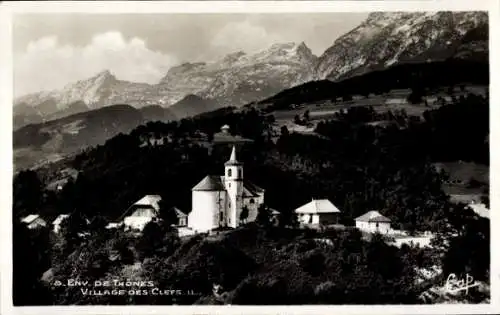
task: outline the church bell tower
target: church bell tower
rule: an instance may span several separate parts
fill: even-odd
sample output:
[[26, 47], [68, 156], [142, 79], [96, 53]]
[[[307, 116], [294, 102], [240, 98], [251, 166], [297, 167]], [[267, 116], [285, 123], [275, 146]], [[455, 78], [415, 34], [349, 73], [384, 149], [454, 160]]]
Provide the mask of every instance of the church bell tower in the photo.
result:
[[231, 155], [229, 160], [225, 164], [225, 175], [224, 179], [229, 203], [227, 209], [228, 212], [226, 216], [227, 220], [227, 225], [234, 228], [238, 226], [240, 222], [240, 214], [242, 209], [243, 203], [243, 164], [236, 160], [236, 148], [233, 146]]

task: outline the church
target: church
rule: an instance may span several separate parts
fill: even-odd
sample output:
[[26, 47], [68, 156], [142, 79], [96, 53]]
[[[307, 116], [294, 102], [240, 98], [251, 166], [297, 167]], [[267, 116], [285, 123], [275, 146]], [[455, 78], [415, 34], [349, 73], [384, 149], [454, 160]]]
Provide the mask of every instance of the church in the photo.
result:
[[192, 210], [189, 214], [188, 219], [188, 227], [196, 233], [205, 232], [222, 227], [230, 227], [234, 228], [240, 225], [248, 222], [255, 221], [257, 214], [260, 205], [264, 203], [264, 190], [249, 181], [244, 179], [243, 164], [236, 159], [236, 148], [233, 146], [230, 158], [225, 164], [225, 170], [224, 175], [208, 175], [192, 188]]

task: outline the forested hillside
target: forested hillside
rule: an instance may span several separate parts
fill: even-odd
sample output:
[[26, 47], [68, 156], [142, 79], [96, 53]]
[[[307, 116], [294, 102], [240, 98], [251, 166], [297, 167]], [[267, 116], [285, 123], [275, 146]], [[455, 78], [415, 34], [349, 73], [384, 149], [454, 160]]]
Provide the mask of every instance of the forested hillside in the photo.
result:
[[387, 93], [394, 89], [410, 89], [419, 91], [423, 94], [427, 93], [431, 94], [435, 90], [442, 87], [457, 86], [464, 84], [473, 84], [486, 86], [489, 81], [489, 64], [485, 61], [477, 61], [457, 59], [449, 59], [442, 61], [403, 63], [391, 67], [336, 81], [325, 80], [308, 82], [283, 91], [271, 97], [257, 103], [259, 107], [271, 106], [272, 109], [285, 109], [294, 104], [311, 103], [318, 101], [331, 100], [335, 101], [339, 98], [350, 99], [354, 95], [368, 96]]
[[[39, 213], [49, 220], [58, 214], [68, 212], [91, 219], [90, 238], [84, 241], [74, 235], [82, 225], [76, 223], [63, 237], [54, 237], [49, 241], [41, 236], [28, 236], [21, 226], [15, 225], [15, 278], [19, 284], [18, 292], [26, 293], [18, 303], [129, 303], [125, 297], [103, 297], [93, 300], [79, 296], [74, 288], [59, 288], [47, 293], [44, 288], [34, 287], [43, 271], [31, 269], [35, 259], [47, 268], [51, 267], [57, 280], [79, 276], [100, 279], [127, 276], [132, 262], [142, 262], [142, 267], [134, 276], [153, 281], [162, 287], [171, 284], [185, 290], [194, 285], [199, 295], [174, 301], [169, 297], [136, 297], [135, 303], [168, 303], [299, 304], [309, 300], [318, 303], [415, 303], [419, 289], [414, 283], [412, 269], [443, 260], [445, 271], [460, 272], [467, 270], [478, 279], [487, 279], [489, 256], [489, 222], [464, 210], [462, 205], [452, 205], [441, 188], [448, 175], [436, 172], [432, 162], [465, 160], [488, 165], [488, 100], [479, 96], [469, 95], [441, 108], [427, 111], [423, 120], [400, 113], [391, 119], [404, 121], [393, 127], [369, 126], [371, 110], [350, 109], [333, 120], [319, 124], [314, 135], [291, 134], [284, 126], [276, 143], [272, 141], [273, 118], [253, 109], [236, 113], [227, 110], [167, 124], [158, 122], [140, 126], [128, 134], [121, 134], [94, 148], [39, 172], [21, 171], [14, 179], [14, 221], [28, 213]], [[104, 222], [118, 218], [130, 204], [146, 194], [160, 194], [166, 202], [165, 209], [173, 205], [189, 213], [191, 206], [191, 188], [207, 174], [221, 174], [231, 148], [217, 145], [211, 150], [196, 136], [200, 133], [212, 134], [224, 124], [230, 124], [232, 132], [255, 141], [240, 148], [239, 159], [245, 163], [245, 176], [266, 190], [266, 205], [282, 212], [281, 228], [268, 227], [265, 222], [235, 230], [213, 240], [197, 237], [190, 241], [180, 240], [168, 231], [150, 227], [138, 241], [119, 234], [104, 234]], [[356, 216], [375, 209], [392, 219], [394, 227], [414, 231], [455, 232], [456, 236], [448, 240], [451, 247], [440, 253], [406, 248], [398, 250], [375, 238], [370, 242], [362, 241], [356, 231], [320, 236], [332, 239], [333, 247], [325, 247], [312, 241], [317, 235], [294, 229], [293, 210], [312, 198], [329, 198], [342, 212], [343, 224], [350, 225]], [[56, 193], [44, 189], [47, 178], [53, 178], [60, 169], [68, 167], [81, 171], [78, 178]], [[30, 237], [45, 245], [37, 246], [36, 257], [28, 259], [25, 247]], [[227, 295], [215, 299], [211, 290], [214, 283], [222, 284]], [[158, 146], [141, 144], [151, 137], [171, 139]], [[110, 262], [107, 255], [111, 249], [121, 253], [122, 260]], [[41, 293], [46, 292], [50, 298], [42, 299]]]

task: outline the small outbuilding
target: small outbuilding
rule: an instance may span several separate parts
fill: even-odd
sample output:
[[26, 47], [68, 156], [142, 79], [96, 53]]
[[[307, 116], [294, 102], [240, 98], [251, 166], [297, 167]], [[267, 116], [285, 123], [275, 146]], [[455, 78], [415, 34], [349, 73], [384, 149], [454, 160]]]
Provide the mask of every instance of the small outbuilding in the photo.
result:
[[21, 222], [25, 224], [28, 228], [29, 229], [34, 229], [42, 227], [46, 227], [47, 225], [46, 221], [37, 214], [30, 214], [22, 219]]
[[363, 215], [356, 218], [355, 220], [356, 228], [362, 231], [370, 233], [375, 233], [377, 232], [383, 234], [388, 234], [391, 230], [391, 220], [378, 212], [378, 211], [373, 210], [368, 212]]
[[180, 227], [184, 227], [188, 225], [187, 224], [188, 215], [176, 207], [173, 207], [172, 209], [175, 213], [177, 219], [177, 223], [176, 226]]
[[296, 209], [295, 212], [297, 214], [299, 222], [303, 224], [322, 225], [330, 225], [337, 224], [339, 219], [340, 210], [327, 199], [321, 199], [317, 200], [313, 199], [312, 201]]

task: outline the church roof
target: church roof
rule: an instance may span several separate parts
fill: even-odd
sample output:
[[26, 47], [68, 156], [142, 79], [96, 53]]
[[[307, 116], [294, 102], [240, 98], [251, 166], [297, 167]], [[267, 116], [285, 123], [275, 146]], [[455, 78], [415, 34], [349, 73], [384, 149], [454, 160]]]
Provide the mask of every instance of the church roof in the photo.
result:
[[327, 199], [321, 199], [319, 200], [313, 200], [310, 202], [300, 207], [295, 210], [296, 213], [305, 214], [331, 213], [340, 213], [340, 210]]
[[244, 188], [249, 191], [248, 192], [254, 196], [258, 196], [258, 194], [264, 192], [264, 191], [265, 190], [260, 187], [251, 182], [252, 181], [245, 180], [244, 183]]
[[355, 221], [372, 222], [386, 222], [388, 223], [392, 221], [388, 218], [380, 214], [378, 211], [373, 210], [368, 212], [363, 215], [356, 218]]
[[192, 188], [193, 191], [225, 191], [225, 187], [221, 178], [221, 176], [211, 175], [207, 175], [206, 177], [202, 179], [199, 183]]

